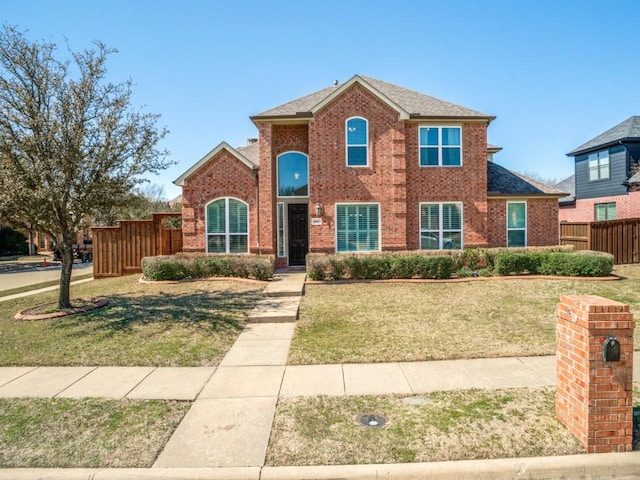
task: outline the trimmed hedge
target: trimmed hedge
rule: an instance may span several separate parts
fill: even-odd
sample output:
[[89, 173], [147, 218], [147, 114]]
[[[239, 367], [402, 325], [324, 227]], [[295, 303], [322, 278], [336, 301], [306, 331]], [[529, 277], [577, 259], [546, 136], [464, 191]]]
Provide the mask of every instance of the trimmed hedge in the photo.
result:
[[154, 281], [169, 280], [180, 280], [189, 278], [226, 277], [252, 278], [259, 280], [268, 280], [272, 278], [275, 267], [274, 255], [216, 255], [180, 253], [175, 255], [165, 256], [146, 257], [142, 259], [142, 271], [145, 279]]
[[311, 280], [370, 279], [393, 279], [428, 278], [445, 279], [451, 277], [453, 270], [453, 259], [447, 255], [427, 255], [409, 253], [371, 254], [362, 255], [340, 254], [331, 255], [319, 254], [307, 254], [307, 274]]
[[565, 276], [594, 277], [611, 275], [614, 265], [614, 256], [606, 253], [591, 251], [581, 251], [574, 253], [543, 252], [515, 253], [507, 252], [497, 254], [495, 261], [495, 273], [499, 275], [506, 275], [526, 273], [533, 274]]

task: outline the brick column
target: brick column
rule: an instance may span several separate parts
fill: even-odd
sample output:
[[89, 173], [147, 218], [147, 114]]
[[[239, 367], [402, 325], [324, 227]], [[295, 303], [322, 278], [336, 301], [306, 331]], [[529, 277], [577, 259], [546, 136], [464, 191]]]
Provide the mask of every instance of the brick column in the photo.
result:
[[[633, 420], [632, 401], [633, 339], [635, 323], [627, 305], [597, 296], [583, 295], [562, 296], [556, 311], [557, 322], [556, 371], [556, 415], [585, 446], [589, 453], [632, 451]], [[604, 362], [602, 358], [602, 346], [607, 336], [614, 336], [620, 342], [620, 361]]]

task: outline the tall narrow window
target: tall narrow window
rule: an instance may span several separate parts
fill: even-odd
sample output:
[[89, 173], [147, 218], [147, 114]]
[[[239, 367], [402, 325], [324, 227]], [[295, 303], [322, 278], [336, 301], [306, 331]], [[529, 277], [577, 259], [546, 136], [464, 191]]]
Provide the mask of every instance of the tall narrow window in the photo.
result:
[[347, 160], [347, 166], [355, 167], [368, 166], [368, 123], [366, 119], [358, 117], [347, 119], [346, 126]]
[[462, 249], [462, 204], [457, 203], [425, 203], [420, 205], [420, 249]]
[[212, 253], [248, 253], [248, 208], [247, 204], [239, 200], [231, 198], [220, 198], [208, 204], [206, 209], [207, 239], [207, 252]]
[[336, 250], [339, 252], [353, 252], [376, 251], [380, 250], [379, 208], [378, 204], [340, 204], [336, 206]]
[[277, 225], [278, 257], [285, 257], [285, 249], [284, 242], [285, 244], [284, 235], [284, 203], [277, 203]]
[[610, 177], [610, 171], [609, 154], [608, 150], [592, 153], [588, 155], [588, 159], [589, 181], [607, 179]]
[[523, 247], [527, 245], [527, 206], [526, 202], [507, 202], [507, 247]]
[[278, 195], [281, 197], [308, 197], [308, 156], [299, 152], [288, 152], [279, 156], [277, 161], [278, 169]]
[[424, 126], [419, 128], [419, 162], [420, 166], [460, 166], [462, 162], [461, 131], [461, 127], [450, 127]]

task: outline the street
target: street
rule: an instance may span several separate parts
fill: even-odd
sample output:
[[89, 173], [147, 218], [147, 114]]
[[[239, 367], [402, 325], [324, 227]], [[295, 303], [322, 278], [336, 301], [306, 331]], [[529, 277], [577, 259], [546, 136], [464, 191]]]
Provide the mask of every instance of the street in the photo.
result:
[[[61, 265], [51, 265], [44, 268], [40, 267], [30, 268], [25, 270], [17, 271], [0, 272], [0, 291], [3, 291], [54, 280], [59, 280], [60, 277]], [[73, 263], [72, 279], [77, 276], [92, 273], [93, 263]]]

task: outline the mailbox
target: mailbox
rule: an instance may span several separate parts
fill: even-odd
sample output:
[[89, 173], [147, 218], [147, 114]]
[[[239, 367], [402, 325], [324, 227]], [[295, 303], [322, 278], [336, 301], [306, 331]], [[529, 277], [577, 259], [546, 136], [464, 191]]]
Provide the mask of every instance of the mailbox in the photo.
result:
[[602, 347], [602, 358], [604, 362], [609, 362], [620, 361], [620, 343], [616, 338], [612, 336], [608, 336], [605, 340]]

